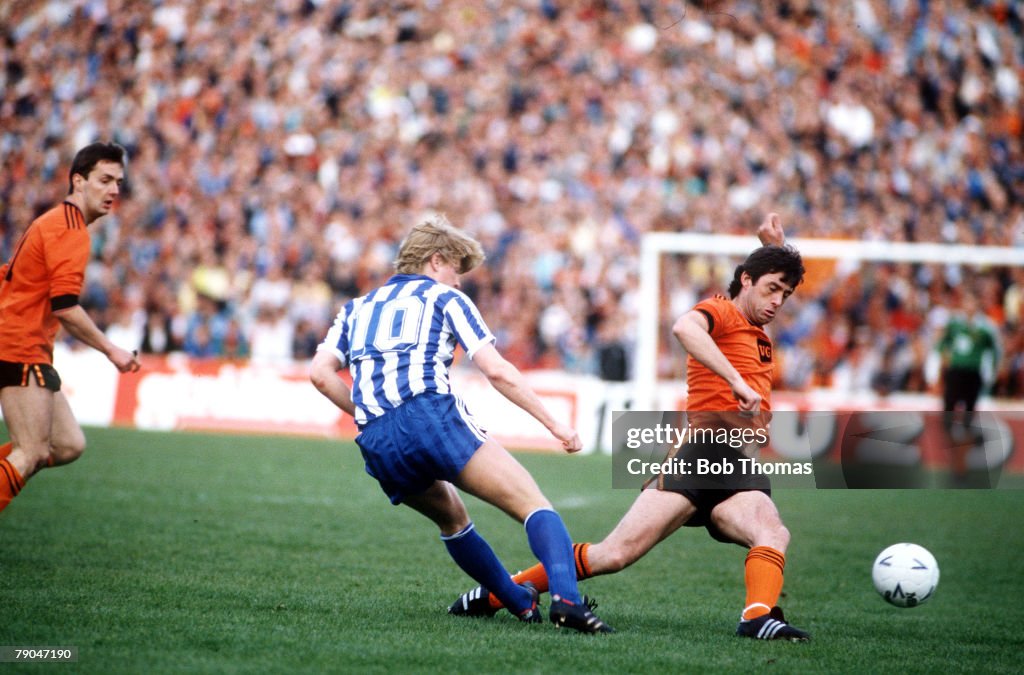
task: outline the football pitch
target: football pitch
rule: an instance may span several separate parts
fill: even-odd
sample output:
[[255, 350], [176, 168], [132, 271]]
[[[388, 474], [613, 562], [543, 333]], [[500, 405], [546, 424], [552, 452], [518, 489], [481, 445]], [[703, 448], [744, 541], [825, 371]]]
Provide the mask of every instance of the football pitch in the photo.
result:
[[[77, 647], [78, 662], [59, 666], [69, 672], [466, 672], [810, 672], [1019, 672], [1024, 641], [1024, 490], [778, 490], [775, 498], [792, 533], [782, 605], [792, 623], [814, 635], [805, 645], [739, 639], [733, 635], [743, 599], [741, 547], [716, 543], [702, 529], [684, 528], [632, 567], [616, 575], [582, 581], [582, 590], [600, 600], [599, 615], [619, 631], [606, 637], [559, 632], [550, 625], [523, 625], [504, 612], [489, 620], [448, 617], [445, 607], [474, 583], [449, 560], [433, 525], [407, 508], [392, 507], [363, 467], [355, 445], [322, 440], [88, 429], [90, 448], [77, 464], [39, 474], [0, 517], [0, 646]], [[519, 454], [579, 541], [599, 540], [618, 521], [636, 494], [612, 488], [609, 458]], [[873, 557], [887, 545], [903, 540], [922, 544], [936, 554], [942, 577], [933, 599], [913, 610], [890, 607], [874, 592], [869, 575]], [[508, 565], [518, 569], [533, 563], [521, 526], [486, 504], [467, 498], [473, 521]], [[37, 665], [4, 663], [5, 672], [36, 672]]]

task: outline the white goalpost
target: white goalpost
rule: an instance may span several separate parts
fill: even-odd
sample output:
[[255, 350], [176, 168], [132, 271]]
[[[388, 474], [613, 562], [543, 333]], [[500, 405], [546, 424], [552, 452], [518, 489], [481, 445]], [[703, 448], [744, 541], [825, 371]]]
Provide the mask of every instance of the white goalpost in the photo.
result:
[[[659, 337], [658, 331], [661, 282], [661, 259], [666, 254], [681, 254], [719, 256], [735, 256], [741, 260], [761, 244], [755, 236], [723, 235], [693, 233], [653, 232], [644, 235], [641, 240], [639, 305], [637, 347], [634, 365], [634, 410], [654, 410], [657, 403], [658, 374], [657, 369]], [[983, 267], [1000, 266], [1024, 266], [1024, 248], [918, 243], [792, 238], [786, 241], [796, 247], [805, 259], [828, 259], [840, 261], [957, 264]]]

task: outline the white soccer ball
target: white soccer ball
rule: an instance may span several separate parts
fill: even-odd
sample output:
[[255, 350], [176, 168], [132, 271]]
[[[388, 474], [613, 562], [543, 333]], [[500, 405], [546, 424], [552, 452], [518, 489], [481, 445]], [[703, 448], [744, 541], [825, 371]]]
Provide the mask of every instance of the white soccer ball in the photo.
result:
[[899, 607], [914, 607], [928, 600], [936, 589], [940, 574], [938, 565], [933, 555], [922, 546], [911, 543], [898, 543], [884, 549], [876, 558], [872, 570], [872, 580], [877, 591], [886, 601]]

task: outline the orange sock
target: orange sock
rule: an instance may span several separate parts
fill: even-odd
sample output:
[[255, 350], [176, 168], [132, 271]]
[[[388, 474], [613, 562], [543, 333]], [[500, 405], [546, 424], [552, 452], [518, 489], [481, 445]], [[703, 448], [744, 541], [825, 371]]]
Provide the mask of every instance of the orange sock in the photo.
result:
[[746, 605], [741, 618], [747, 620], [768, 614], [777, 603], [783, 584], [783, 573], [785, 562], [785, 554], [771, 547], [765, 546], [756, 546], [749, 550], [745, 563]]
[[[512, 579], [515, 583], [520, 584], [530, 581], [540, 593], [548, 592], [549, 588], [548, 578], [542, 564], [538, 563], [533, 566], [514, 575]], [[588, 555], [589, 543], [573, 543], [573, 555], [576, 567], [577, 579], [582, 580], [592, 576], [588, 561]], [[492, 608], [500, 608], [504, 606], [492, 592], [489, 596], [489, 603]]]
[[577, 580], [583, 580], [594, 576], [591, 570], [588, 559], [590, 543], [575, 543], [573, 546], [573, 551], [577, 575]]
[[0, 459], [4, 459], [12, 452], [13, 448], [12, 442], [8, 442], [0, 446]]
[[20, 492], [24, 485], [24, 481], [18, 470], [5, 459], [0, 459], [0, 511], [4, 510], [13, 498]]

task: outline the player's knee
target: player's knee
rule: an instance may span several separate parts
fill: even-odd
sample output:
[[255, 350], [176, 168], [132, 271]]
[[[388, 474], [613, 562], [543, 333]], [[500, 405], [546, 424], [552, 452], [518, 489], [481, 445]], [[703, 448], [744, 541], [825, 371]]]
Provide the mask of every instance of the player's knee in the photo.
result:
[[52, 445], [51, 452], [55, 465], [61, 465], [70, 463], [78, 459], [84, 452], [86, 448], [86, 440], [83, 434], [79, 433], [71, 437], [63, 439], [59, 442]]

